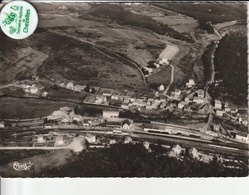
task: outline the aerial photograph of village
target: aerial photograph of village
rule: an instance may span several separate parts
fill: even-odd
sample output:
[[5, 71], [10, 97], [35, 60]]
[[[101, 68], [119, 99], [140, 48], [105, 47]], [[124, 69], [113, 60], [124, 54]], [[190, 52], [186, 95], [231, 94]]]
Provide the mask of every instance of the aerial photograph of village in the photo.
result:
[[161, 177], [165, 178], [180, 177], [247, 177], [249, 166], [248, 101], [247, 4], [242, 2], [203, 2], [97, 3], [71, 2], [49, 3], [33, 3], [39, 15], [39, 23], [35, 33], [25, 39], [19, 40], [11, 39], [0, 30], [0, 177], [42, 177]]

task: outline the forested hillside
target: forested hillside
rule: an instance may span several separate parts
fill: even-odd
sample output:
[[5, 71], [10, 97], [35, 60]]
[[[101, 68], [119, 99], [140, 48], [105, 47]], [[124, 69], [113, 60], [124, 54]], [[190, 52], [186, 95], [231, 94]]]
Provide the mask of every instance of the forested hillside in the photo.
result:
[[62, 168], [52, 170], [43, 175], [47, 177], [53, 176], [56, 177], [62, 177], [66, 176], [73, 177], [209, 177], [248, 176], [248, 169], [245, 167], [239, 170], [233, 169], [225, 169], [222, 164], [217, 161], [216, 157], [208, 164], [193, 159], [188, 155], [181, 160], [164, 155], [168, 150], [158, 145], [151, 145], [152, 152], [148, 152], [142, 144], [116, 144], [108, 148], [92, 152], [81, 153], [78, 160]]
[[247, 93], [248, 95], [247, 86], [247, 81], [248, 77], [247, 74], [248, 70], [247, 53], [248, 48], [247, 45], [247, 32], [235, 32], [226, 35], [222, 39], [219, 44], [218, 48], [216, 50], [214, 59], [215, 67], [215, 71], [218, 72], [215, 76], [217, 80], [218, 78], [224, 81], [220, 84], [225, 87], [226, 92], [231, 96], [235, 97], [231, 99], [234, 99], [241, 103], [247, 103]]

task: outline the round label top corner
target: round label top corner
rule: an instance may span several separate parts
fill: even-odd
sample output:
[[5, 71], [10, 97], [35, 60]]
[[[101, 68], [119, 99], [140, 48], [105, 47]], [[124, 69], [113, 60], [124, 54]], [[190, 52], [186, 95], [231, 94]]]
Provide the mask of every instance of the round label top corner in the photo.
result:
[[2, 9], [0, 15], [0, 25], [4, 33], [8, 36], [14, 39], [23, 39], [28, 37], [33, 34], [36, 29], [38, 25], [38, 16], [37, 12], [33, 6], [29, 3], [25, 1], [19, 0], [15, 1], [13, 1], [5, 5]]

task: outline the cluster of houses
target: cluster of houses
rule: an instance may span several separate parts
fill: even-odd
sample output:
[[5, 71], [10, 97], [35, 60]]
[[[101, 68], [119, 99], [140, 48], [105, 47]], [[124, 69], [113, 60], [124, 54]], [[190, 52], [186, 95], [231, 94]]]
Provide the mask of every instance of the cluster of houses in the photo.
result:
[[31, 94], [38, 94], [39, 92], [39, 91], [38, 87], [33, 84], [34, 85], [21, 84], [21, 88], [22, 88], [24, 92]]
[[68, 83], [60, 82], [57, 83], [59, 87], [65, 88], [76, 92], [81, 92], [88, 86], [75, 84], [73, 82], [69, 81]]
[[245, 126], [249, 125], [248, 124], [248, 114], [247, 112], [242, 114], [239, 113], [239, 109], [236, 106], [232, 105], [228, 106], [230, 105], [226, 102], [227, 103], [222, 102], [219, 100], [215, 100], [214, 103], [214, 107], [216, 115], [220, 117], [225, 117], [225, 116], [231, 119], [236, 122]]
[[44, 126], [45, 129], [64, 128], [74, 128], [79, 127], [79, 128], [100, 129], [116, 129], [129, 130], [131, 127], [131, 122], [128, 120], [119, 118], [119, 111], [117, 110], [103, 110], [102, 114], [103, 118], [99, 118], [83, 117], [80, 115], [75, 114], [72, 108], [67, 107], [63, 107], [58, 110], [54, 111], [51, 115], [47, 116], [46, 119]]
[[72, 140], [72, 136], [68, 135], [55, 135], [52, 133], [50, 133], [45, 135], [43, 134], [35, 135], [33, 138], [33, 147], [40, 147], [44, 146], [51, 147], [55, 147], [68, 145]]
[[[158, 110], [172, 110], [177, 108], [184, 111], [192, 112], [191, 105], [199, 105], [199, 107], [206, 104], [210, 103], [207, 98], [204, 90], [199, 89], [190, 94], [186, 96], [180, 89], [176, 89], [171, 92], [170, 96], [164, 95], [163, 93], [165, 89], [164, 85], [160, 85], [157, 92], [153, 95], [148, 95], [132, 92], [125, 90], [121, 90], [105, 88], [98, 88], [94, 94], [90, 94], [84, 99], [84, 103], [102, 105], [110, 105], [119, 107], [124, 109], [131, 110], [137, 110], [143, 112], [143, 111]], [[195, 84], [194, 80], [190, 79], [188, 82], [188, 87], [193, 87]], [[210, 107], [206, 108], [206, 107], [199, 112], [206, 112], [205, 109], [209, 111]]]

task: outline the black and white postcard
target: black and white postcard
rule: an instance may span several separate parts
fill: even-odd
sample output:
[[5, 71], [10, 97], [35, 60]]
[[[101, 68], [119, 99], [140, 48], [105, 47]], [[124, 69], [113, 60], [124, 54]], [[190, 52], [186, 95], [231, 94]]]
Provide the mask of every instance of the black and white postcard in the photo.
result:
[[247, 4], [242, 2], [165, 2], [115, 3], [73, 2], [38, 2], [33, 4], [39, 16], [39, 23], [35, 32], [26, 39], [18, 40], [10, 38], [0, 30], [0, 175], [4, 178], [43, 178], [66, 177], [94, 178], [113, 177], [143, 178], [208, 177], [248, 177], [248, 119]]

